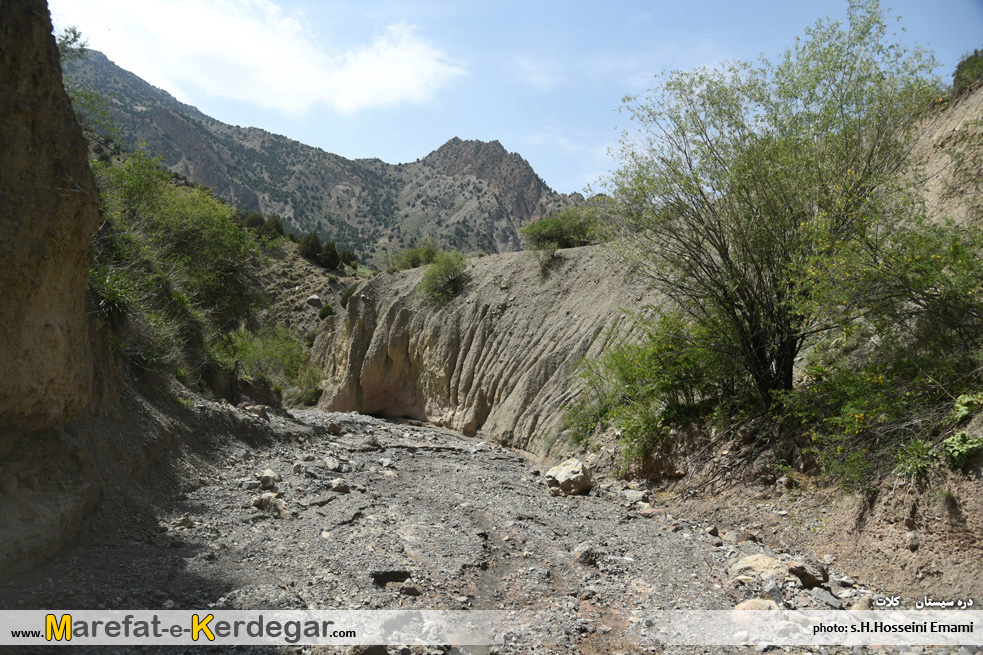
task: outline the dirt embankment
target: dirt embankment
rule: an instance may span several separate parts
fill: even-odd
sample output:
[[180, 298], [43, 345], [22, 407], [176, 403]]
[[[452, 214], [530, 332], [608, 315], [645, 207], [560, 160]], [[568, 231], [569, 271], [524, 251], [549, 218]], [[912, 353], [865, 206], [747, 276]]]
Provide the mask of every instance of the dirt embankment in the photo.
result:
[[0, 459], [13, 448], [20, 432], [56, 427], [78, 415], [89, 403], [93, 386], [93, 356], [85, 313], [85, 289], [89, 273], [88, 240], [99, 224], [98, 198], [87, 160], [87, 146], [62, 84], [59, 57], [44, 1], [12, 0], [0, 11], [0, 31], [5, 35], [0, 50], [0, 123], [3, 127], [0, 158], [0, 344]]
[[326, 390], [318, 407], [330, 411], [350, 411], [423, 420], [540, 454], [547, 454], [561, 426], [564, 407], [575, 399], [582, 388], [576, 365], [585, 357], [596, 358], [613, 337], [612, 329], [624, 329], [630, 321], [624, 310], [636, 311], [657, 300], [643, 280], [632, 278], [613, 264], [601, 246], [559, 251], [563, 259], [544, 277], [532, 253], [511, 253], [471, 259], [467, 270], [471, 277], [466, 291], [441, 310], [426, 305], [414, 294], [424, 269], [375, 276], [356, 291], [348, 303], [347, 312], [324, 321], [314, 346], [311, 358], [323, 368]]

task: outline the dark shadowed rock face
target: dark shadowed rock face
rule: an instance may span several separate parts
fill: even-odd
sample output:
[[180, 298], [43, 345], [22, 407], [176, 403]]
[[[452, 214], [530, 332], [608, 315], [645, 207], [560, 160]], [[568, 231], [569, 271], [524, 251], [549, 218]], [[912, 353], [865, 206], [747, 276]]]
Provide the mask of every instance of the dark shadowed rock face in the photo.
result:
[[5, 0], [0, 15], [0, 119], [3, 131], [0, 150], [0, 342], [0, 457], [12, 447], [13, 433], [55, 427], [77, 415], [88, 403], [92, 382], [92, 356], [89, 348], [84, 299], [89, 267], [87, 244], [99, 221], [97, 194], [87, 160], [86, 144], [62, 84], [58, 53], [47, 8], [43, 0]]

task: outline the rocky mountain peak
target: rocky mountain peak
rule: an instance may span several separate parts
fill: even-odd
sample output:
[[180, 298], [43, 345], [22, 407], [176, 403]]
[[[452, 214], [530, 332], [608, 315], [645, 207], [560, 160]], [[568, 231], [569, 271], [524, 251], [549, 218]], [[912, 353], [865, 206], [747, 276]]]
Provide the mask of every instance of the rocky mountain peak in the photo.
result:
[[476, 140], [465, 140], [455, 137], [425, 157], [424, 161], [443, 174], [452, 176], [471, 175], [479, 179], [488, 179], [493, 176], [494, 172], [504, 164], [511, 164], [532, 170], [528, 163], [520, 156], [508, 152], [498, 140], [487, 142]]
[[101, 54], [93, 52], [88, 58], [71, 62], [65, 71], [73, 80], [113, 99], [108, 110], [126, 146], [145, 143], [150, 151], [161, 155], [169, 169], [209, 188], [241, 208], [280, 215], [287, 228], [299, 234], [316, 231], [322, 239], [356, 251], [360, 260], [383, 264], [387, 252], [408, 246], [430, 236], [455, 249], [493, 253], [519, 249], [519, 228], [556, 209], [580, 200], [579, 196], [567, 196], [551, 190], [520, 155], [508, 152], [499, 141], [463, 140], [457, 136], [415, 163], [391, 165], [377, 159], [351, 160], [258, 128], [230, 126], [207, 116], [113, 64]]

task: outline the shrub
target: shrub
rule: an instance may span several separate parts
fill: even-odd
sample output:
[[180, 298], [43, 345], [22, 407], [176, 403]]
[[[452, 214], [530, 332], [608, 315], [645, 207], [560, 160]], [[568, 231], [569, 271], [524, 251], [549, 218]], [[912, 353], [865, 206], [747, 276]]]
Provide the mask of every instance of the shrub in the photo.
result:
[[551, 270], [563, 261], [563, 256], [557, 252], [558, 248], [556, 242], [546, 242], [541, 248], [536, 251], [536, 255], [540, 270], [540, 275], [544, 278], [548, 277]]
[[316, 261], [320, 254], [322, 249], [322, 245], [317, 234], [313, 232], [303, 237], [298, 244], [298, 254], [306, 259], [312, 260]]
[[106, 221], [90, 242], [92, 258], [89, 291], [95, 310], [113, 327], [113, 349], [139, 368], [172, 368], [188, 381], [201, 379], [200, 371], [225, 364], [214, 357], [225, 334], [241, 324], [250, 322], [265, 299], [253, 274], [252, 258], [258, 249], [250, 234], [236, 223], [235, 211], [204, 188], [169, 185], [169, 176], [159, 168], [159, 159], [137, 152], [123, 157], [119, 163], [93, 163]]
[[274, 383], [282, 383], [297, 377], [305, 363], [305, 353], [302, 343], [283, 326], [264, 327], [256, 332], [239, 330], [229, 335], [233, 355], [238, 364], [238, 368], [245, 376], [265, 379]]
[[581, 207], [569, 207], [552, 214], [520, 229], [520, 235], [526, 245], [534, 249], [541, 250], [551, 244], [556, 248], [568, 248], [589, 245], [598, 242], [597, 231], [597, 221], [588, 209]]
[[342, 307], [347, 307], [347, 304], [350, 298], [355, 291], [359, 283], [353, 283], [340, 294], [340, 300]]
[[324, 244], [319, 252], [317, 260], [320, 265], [329, 269], [337, 269], [341, 261], [334, 242], [330, 241]]
[[272, 242], [285, 237], [285, 231], [281, 219], [276, 216], [272, 216], [265, 221], [256, 231], [258, 236], [268, 242]]
[[324, 305], [319, 312], [319, 319], [323, 320], [329, 316], [332, 316], [334, 313], [333, 307], [330, 305]]
[[953, 76], [952, 94], [955, 96], [959, 95], [971, 89], [983, 79], [983, 52], [975, 49], [972, 54], [967, 55], [960, 61], [955, 70]]
[[924, 477], [927, 473], [934, 457], [931, 444], [927, 440], [921, 439], [914, 439], [897, 451], [895, 457], [897, 465], [895, 471], [899, 476], [907, 480], [911, 480]]
[[252, 212], [245, 216], [242, 222], [244, 228], [256, 229], [264, 225], [264, 219], [262, 215], [257, 212]]
[[983, 451], [983, 436], [972, 437], [965, 431], [960, 431], [942, 442], [942, 451], [950, 468], [955, 471], [962, 471], [966, 464], [969, 458], [982, 451]]
[[680, 312], [668, 312], [653, 321], [636, 318], [635, 324], [641, 338], [636, 341], [624, 341], [606, 350], [598, 364], [584, 363], [581, 373], [586, 385], [580, 400], [566, 411], [565, 427], [573, 430], [573, 441], [585, 442], [599, 424], [610, 424], [622, 429], [622, 472], [642, 463], [665, 433], [663, 425], [670, 422], [683, 423], [706, 413], [715, 405], [736, 397], [741, 389], [737, 376], [709, 346], [712, 342], [699, 325], [688, 322]]
[[387, 255], [388, 264], [396, 269], [401, 270], [405, 270], [415, 268], [432, 263], [435, 258], [442, 250], [432, 238], [428, 238], [420, 245]]
[[310, 388], [303, 391], [300, 398], [301, 403], [306, 406], [315, 406], [323, 394], [323, 389], [319, 388]]
[[340, 263], [348, 266], [354, 269], [358, 264], [358, 260], [356, 254], [351, 249], [344, 249], [338, 252]]
[[466, 260], [462, 253], [455, 251], [439, 253], [428, 267], [419, 286], [420, 291], [427, 302], [440, 306], [445, 305], [463, 290], [470, 278], [466, 271]]
[[135, 288], [129, 277], [120, 270], [109, 269], [103, 266], [91, 269], [89, 287], [97, 313], [112, 327], [116, 328], [120, 327], [127, 316], [136, 310], [139, 306]]
[[[814, 305], [803, 287], [799, 265], [815, 255], [824, 260], [820, 274], [842, 265], [827, 255], [857, 243], [856, 253], [880, 254], [895, 226], [913, 214], [911, 184], [899, 183], [912, 161], [906, 156], [920, 133], [921, 119], [941, 90], [932, 73], [935, 63], [929, 53], [894, 42], [876, 0], [852, 0], [848, 9], [848, 25], [829, 19], [817, 22], [774, 63], [763, 59], [759, 64], [736, 62], [719, 68], [667, 73], [647, 96], [625, 98], [633, 128], [622, 137], [620, 167], [610, 179], [609, 189], [619, 212], [614, 226], [620, 239], [618, 252], [664, 294], [705, 325], [726, 330], [732, 366], [748, 372], [763, 408], [795, 385], [795, 360], [812, 336], [831, 326], [830, 304]], [[821, 235], [811, 228], [822, 224]]]

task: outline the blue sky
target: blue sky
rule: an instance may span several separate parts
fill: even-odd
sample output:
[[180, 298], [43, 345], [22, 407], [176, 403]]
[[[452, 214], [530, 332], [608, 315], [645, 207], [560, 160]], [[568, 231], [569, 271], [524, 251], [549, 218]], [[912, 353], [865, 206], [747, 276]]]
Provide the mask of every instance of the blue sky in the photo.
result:
[[[414, 161], [453, 138], [495, 140], [526, 158], [549, 185], [560, 192], [579, 191], [616, 166], [607, 151], [616, 144], [627, 117], [616, 112], [624, 95], [645, 92], [659, 71], [713, 65], [723, 60], [776, 56], [819, 17], [845, 17], [846, 1], [708, 1], [516, 2], [509, 0], [457, 2], [382, 0], [337, 1], [234, 0], [48, 0], [56, 30], [74, 24], [91, 45], [121, 66], [221, 121], [242, 126], [256, 126], [349, 158], [376, 157], [391, 163]], [[947, 81], [962, 55], [983, 46], [983, 0], [903, 0], [881, 4], [901, 19], [902, 42], [931, 48], [940, 62], [939, 74]]]

